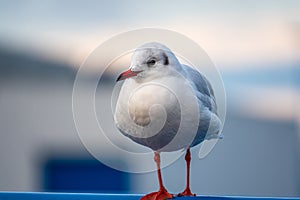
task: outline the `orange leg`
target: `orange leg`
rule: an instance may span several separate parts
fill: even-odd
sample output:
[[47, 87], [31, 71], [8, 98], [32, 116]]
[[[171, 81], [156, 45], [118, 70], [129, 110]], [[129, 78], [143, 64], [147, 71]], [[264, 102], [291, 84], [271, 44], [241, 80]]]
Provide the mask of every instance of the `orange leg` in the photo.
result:
[[196, 194], [193, 194], [190, 189], [190, 164], [191, 158], [190, 149], [188, 148], [186, 152], [185, 158], [186, 162], [187, 177], [186, 178], [186, 187], [184, 191], [178, 194], [178, 196], [196, 196]]
[[159, 152], [154, 152], [154, 159], [156, 163], [157, 167], [157, 171], [159, 184], [159, 191], [150, 193], [141, 198], [141, 200], [164, 200], [173, 198], [173, 195], [167, 192], [166, 188], [164, 187], [161, 174], [160, 163], [160, 156]]

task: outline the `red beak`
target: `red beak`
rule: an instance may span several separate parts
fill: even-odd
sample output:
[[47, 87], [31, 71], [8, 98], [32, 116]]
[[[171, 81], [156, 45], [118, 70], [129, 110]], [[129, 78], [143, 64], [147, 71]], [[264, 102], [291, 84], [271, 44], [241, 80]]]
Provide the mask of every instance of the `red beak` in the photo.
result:
[[124, 72], [119, 75], [116, 81], [118, 81], [126, 79], [131, 77], [138, 76], [136, 75], [142, 71], [134, 71], [136, 72], [129, 70], [131, 69], [128, 70]]

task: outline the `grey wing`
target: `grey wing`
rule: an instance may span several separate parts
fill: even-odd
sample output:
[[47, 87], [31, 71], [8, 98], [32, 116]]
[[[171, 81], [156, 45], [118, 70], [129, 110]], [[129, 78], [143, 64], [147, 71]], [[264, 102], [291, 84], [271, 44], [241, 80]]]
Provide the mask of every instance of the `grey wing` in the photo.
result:
[[191, 84], [194, 85], [196, 90], [197, 90], [196, 94], [198, 99], [200, 100], [200, 102], [212, 112], [217, 115], [217, 106], [215, 98], [213, 89], [211, 85], [207, 79], [201, 73], [194, 69], [186, 65], [182, 65], [187, 77], [191, 80]]

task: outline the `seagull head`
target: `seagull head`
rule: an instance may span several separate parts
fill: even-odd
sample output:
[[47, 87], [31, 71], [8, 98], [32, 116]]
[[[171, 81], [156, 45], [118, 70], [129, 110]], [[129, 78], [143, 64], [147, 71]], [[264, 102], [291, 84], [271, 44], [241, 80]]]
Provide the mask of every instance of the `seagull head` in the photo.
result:
[[163, 45], [155, 42], [150, 42], [152, 43], [147, 43], [137, 48], [133, 54], [131, 61], [131, 65], [129, 69], [125, 72], [121, 73], [117, 79], [117, 81], [123, 80], [128, 78], [132, 78], [139, 82], [153, 80], [153, 79], [165, 76], [172, 72], [172, 70], [176, 70], [180, 66], [179, 62], [176, 57], [171, 51], [170, 49]]

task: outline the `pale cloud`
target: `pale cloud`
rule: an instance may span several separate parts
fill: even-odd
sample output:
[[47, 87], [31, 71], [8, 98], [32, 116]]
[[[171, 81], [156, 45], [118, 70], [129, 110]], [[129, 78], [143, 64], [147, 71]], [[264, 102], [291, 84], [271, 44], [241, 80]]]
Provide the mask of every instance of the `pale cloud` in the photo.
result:
[[[245, 67], [243, 64], [254, 62], [270, 63], [279, 62], [290, 62], [297, 59], [296, 51], [293, 42], [291, 28], [282, 23], [274, 24], [265, 23], [258, 26], [241, 29], [239, 27], [227, 25], [228, 26], [218, 26], [212, 30], [211, 24], [207, 24], [203, 25], [199, 28], [181, 24], [170, 26], [169, 29], [184, 34], [199, 44], [203, 48], [204, 48], [213, 61], [222, 68]], [[56, 35], [52, 33], [46, 34], [44, 40], [49, 42], [48, 46], [50, 53], [52, 48], [55, 51], [49, 54], [60, 59], [64, 59], [69, 63], [78, 67], [87, 55], [102, 42], [111, 37], [106, 33], [99, 33], [96, 30], [95, 33], [91, 33], [73, 34], [72, 32], [64, 34], [60, 33]], [[116, 29], [116, 33], [122, 32]]]
[[[224, 69], [240, 67], [246, 67], [243, 63], [261, 62], [265, 63], [272, 62], [292, 62], [297, 59], [295, 42], [297, 38], [293, 32], [295, 24], [300, 23], [298, 12], [300, 5], [297, 1], [275, 1], [229, 1], [233, 3], [225, 3], [221, 1], [202, 2], [198, 1], [175, 2], [171, 4], [166, 2], [144, 3], [137, 1], [129, 1], [125, 4], [121, 1], [103, 2], [79, 2], [70, 4], [67, 0], [62, 2], [50, 1], [30, 1], [25, 4], [14, 4], [8, 1], [2, 5], [1, 19], [0, 26], [0, 43], [23, 50], [32, 52], [47, 59], [55, 60], [68, 63], [77, 68], [93, 49], [112, 36], [122, 32], [145, 27], [163, 28], [175, 31], [185, 35], [199, 44], [219, 67]], [[151, 9], [153, 4], [159, 5], [158, 9]]]

